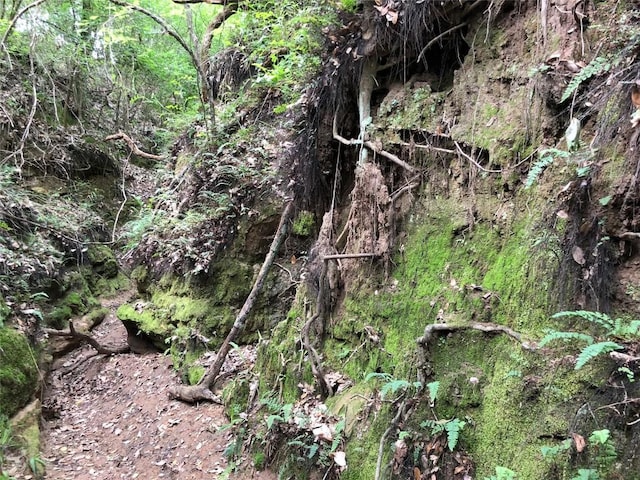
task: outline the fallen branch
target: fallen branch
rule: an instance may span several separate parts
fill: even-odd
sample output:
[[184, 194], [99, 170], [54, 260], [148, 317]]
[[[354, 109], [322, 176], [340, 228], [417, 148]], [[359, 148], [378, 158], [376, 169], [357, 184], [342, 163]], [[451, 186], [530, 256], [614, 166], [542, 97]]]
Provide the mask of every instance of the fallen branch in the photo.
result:
[[118, 140], [122, 140], [128, 145], [130, 149], [133, 154], [140, 157], [145, 158], [156, 160], [162, 160], [164, 157], [147, 153], [139, 149], [133, 140], [129, 136], [122, 132], [108, 136], [104, 139], [105, 141]]
[[173, 398], [191, 403], [195, 403], [202, 400], [216, 401], [216, 397], [211, 390], [218, 380], [221, 368], [231, 348], [231, 344], [243, 331], [249, 314], [254, 305], [261, 290], [267, 275], [274, 261], [280, 246], [286, 237], [289, 222], [293, 216], [294, 208], [293, 202], [289, 200], [281, 216], [280, 222], [269, 251], [251, 290], [230, 331], [220, 347], [213, 364], [209, 366], [206, 373], [197, 385], [171, 388], [169, 392]]
[[69, 321], [69, 330], [43, 329], [43, 332], [49, 335], [67, 337], [77, 339], [81, 342], [88, 344], [96, 350], [98, 354], [110, 355], [126, 353], [130, 351], [129, 345], [125, 345], [117, 348], [110, 348], [102, 345], [90, 335], [77, 331], [72, 321]]

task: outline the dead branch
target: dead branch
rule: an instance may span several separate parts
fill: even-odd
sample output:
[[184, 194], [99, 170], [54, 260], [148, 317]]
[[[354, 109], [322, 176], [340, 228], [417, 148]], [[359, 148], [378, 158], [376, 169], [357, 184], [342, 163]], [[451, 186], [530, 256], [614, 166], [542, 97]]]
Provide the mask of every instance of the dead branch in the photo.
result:
[[633, 362], [635, 362], [640, 361], [640, 357], [633, 356], [623, 353], [614, 351], [609, 353], [610, 358], [611, 358], [618, 363], [627, 364]]
[[333, 138], [343, 144], [351, 146], [356, 145], [361, 145], [390, 160], [394, 163], [412, 173], [415, 172], [415, 168], [408, 164], [392, 153], [386, 151], [379, 145], [377, 145], [373, 142], [367, 140], [353, 139], [347, 139], [338, 134], [336, 119], [337, 115], [334, 115], [333, 126]]
[[321, 398], [324, 400], [333, 394], [333, 392], [325, 377], [321, 359], [313, 345], [310, 339], [310, 333], [311, 327], [318, 319], [324, 323], [324, 307], [328, 281], [327, 280], [327, 262], [324, 261], [319, 281], [319, 286], [316, 301], [316, 312], [306, 321], [301, 330], [301, 338], [303, 345], [309, 356], [312, 372], [319, 386]]
[[80, 342], [87, 343], [96, 350], [98, 354], [106, 355], [110, 355], [126, 353], [130, 351], [129, 345], [125, 345], [117, 348], [110, 348], [102, 345], [90, 335], [77, 331], [72, 321], [69, 321], [69, 330], [59, 330], [44, 328], [43, 332], [52, 336], [60, 336], [72, 338], [79, 340]]
[[378, 455], [376, 465], [375, 475], [374, 479], [379, 480], [381, 477], [382, 464], [382, 460], [384, 455], [384, 449], [386, 441], [388, 437], [393, 431], [397, 429], [404, 416], [406, 415], [407, 402], [405, 398], [401, 403], [396, 414], [392, 420], [389, 426], [385, 431], [381, 437], [379, 444]]
[[145, 151], [140, 150], [133, 140], [129, 136], [122, 132], [118, 132], [117, 134], [110, 135], [104, 138], [105, 141], [119, 140], [123, 140], [129, 147], [132, 153], [137, 156], [150, 159], [157, 160], [162, 160], [164, 157], [144, 152]]
[[251, 290], [230, 331], [220, 347], [213, 364], [209, 366], [206, 373], [197, 385], [174, 388], [169, 392], [177, 399], [193, 403], [203, 400], [214, 401], [215, 396], [211, 390], [218, 379], [221, 368], [231, 348], [231, 344], [244, 330], [248, 316], [256, 301], [280, 247], [286, 236], [288, 229], [288, 225], [293, 215], [294, 209], [294, 201], [289, 201], [284, 209], [276, 232], [269, 251]]

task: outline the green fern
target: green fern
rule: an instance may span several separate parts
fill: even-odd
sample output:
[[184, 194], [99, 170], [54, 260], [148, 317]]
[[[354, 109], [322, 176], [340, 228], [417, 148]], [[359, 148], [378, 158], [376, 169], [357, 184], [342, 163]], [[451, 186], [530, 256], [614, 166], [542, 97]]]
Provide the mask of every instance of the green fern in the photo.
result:
[[446, 423], [444, 426], [447, 436], [447, 444], [450, 451], [452, 451], [456, 448], [459, 438], [460, 433], [466, 424], [467, 423], [457, 418], [454, 418]]
[[571, 153], [567, 151], [553, 148], [540, 151], [540, 157], [532, 166], [529, 171], [525, 184], [525, 188], [530, 188], [537, 180], [547, 167], [551, 165], [555, 160], [557, 158], [563, 158], [565, 159], [570, 157]]
[[590, 63], [574, 76], [565, 89], [559, 103], [561, 103], [565, 101], [578, 89], [581, 84], [590, 78], [610, 70], [616, 62], [613, 62], [607, 57], [600, 56], [593, 59]]
[[550, 317], [555, 319], [565, 317], [578, 317], [601, 326], [608, 332], [612, 332], [615, 327], [615, 323], [609, 315], [600, 312], [579, 310], [577, 311], [562, 311], [555, 314]]
[[620, 350], [625, 348], [617, 343], [609, 341], [603, 341], [588, 346], [583, 349], [580, 353], [576, 361], [575, 370], [579, 370], [590, 360], [602, 354], [605, 354], [615, 350]]
[[578, 471], [578, 475], [572, 478], [571, 480], [599, 480], [600, 478], [596, 470], [592, 469], [579, 469]]
[[556, 331], [552, 330], [547, 333], [540, 341], [538, 345], [539, 347], [543, 347], [552, 341], [561, 340], [566, 342], [574, 340], [585, 341], [588, 345], [593, 344], [594, 340], [590, 335], [574, 332]]

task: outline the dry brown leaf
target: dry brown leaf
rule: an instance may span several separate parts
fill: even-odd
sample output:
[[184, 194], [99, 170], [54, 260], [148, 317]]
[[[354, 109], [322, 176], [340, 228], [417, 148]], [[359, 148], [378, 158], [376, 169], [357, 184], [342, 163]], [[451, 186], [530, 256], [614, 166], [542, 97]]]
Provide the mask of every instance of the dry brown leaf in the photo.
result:
[[414, 467], [413, 472], [414, 476], [414, 480], [421, 480], [422, 476], [420, 469], [418, 467]]
[[581, 453], [584, 449], [586, 445], [586, 443], [584, 437], [579, 434], [575, 433], [570, 434], [572, 435], [575, 444], [576, 452]]
[[459, 466], [454, 469], [454, 474], [459, 474], [465, 471], [466, 467], [464, 466]]

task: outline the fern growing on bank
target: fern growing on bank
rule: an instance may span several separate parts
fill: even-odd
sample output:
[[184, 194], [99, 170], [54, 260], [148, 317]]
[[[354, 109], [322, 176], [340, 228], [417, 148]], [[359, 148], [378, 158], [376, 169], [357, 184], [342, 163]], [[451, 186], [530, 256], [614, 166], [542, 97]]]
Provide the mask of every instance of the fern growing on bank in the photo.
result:
[[583, 319], [606, 330], [601, 341], [597, 341], [593, 336], [579, 332], [550, 330], [541, 340], [538, 345], [542, 347], [554, 341], [561, 341], [565, 342], [576, 341], [582, 342], [587, 344], [580, 352], [576, 361], [575, 369], [579, 370], [592, 359], [616, 350], [622, 350], [626, 347], [620, 343], [612, 341], [612, 339], [630, 340], [640, 338], [640, 319], [628, 322], [620, 318], [613, 319], [608, 315], [603, 313], [590, 311], [563, 311], [555, 314], [551, 318], [575, 317]]
[[581, 159], [585, 157], [585, 152], [572, 152], [555, 148], [548, 148], [550, 149], [545, 149], [540, 152], [538, 160], [534, 162], [529, 171], [525, 183], [525, 188], [530, 188], [538, 179], [546, 169], [557, 159], [563, 159], [568, 161], [574, 157]]
[[613, 60], [604, 56], [598, 56], [591, 61], [590, 63], [574, 76], [565, 89], [561, 98], [560, 103], [566, 101], [580, 86], [584, 82], [592, 77], [608, 71], [617, 64], [617, 58]]

